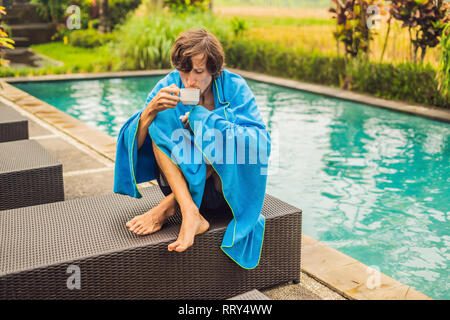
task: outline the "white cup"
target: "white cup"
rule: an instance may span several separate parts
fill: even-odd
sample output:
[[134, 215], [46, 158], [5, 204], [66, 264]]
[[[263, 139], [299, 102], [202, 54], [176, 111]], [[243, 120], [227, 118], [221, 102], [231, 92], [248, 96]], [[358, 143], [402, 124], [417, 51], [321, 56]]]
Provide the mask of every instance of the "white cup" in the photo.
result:
[[180, 89], [180, 99], [182, 104], [187, 105], [197, 105], [199, 101], [200, 97], [200, 89], [182, 88], [184, 89]]

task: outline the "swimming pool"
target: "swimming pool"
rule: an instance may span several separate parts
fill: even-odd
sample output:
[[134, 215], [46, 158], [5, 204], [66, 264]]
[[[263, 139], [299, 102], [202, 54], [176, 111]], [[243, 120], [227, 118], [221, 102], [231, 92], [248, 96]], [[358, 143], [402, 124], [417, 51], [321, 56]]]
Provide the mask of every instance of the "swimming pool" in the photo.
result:
[[[368, 265], [379, 269], [383, 273], [436, 299], [449, 299], [449, 263], [450, 227], [448, 223], [450, 191], [450, 125], [427, 119], [318, 95], [259, 82], [247, 80], [255, 96], [261, 113], [273, 139], [272, 149], [278, 148], [277, 171], [268, 177], [267, 192], [303, 210], [303, 232], [308, 235]], [[115, 137], [129, 116], [142, 107], [149, 92], [162, 76], [87, 80], [16, 83], [15, 86], [96, 128]]]

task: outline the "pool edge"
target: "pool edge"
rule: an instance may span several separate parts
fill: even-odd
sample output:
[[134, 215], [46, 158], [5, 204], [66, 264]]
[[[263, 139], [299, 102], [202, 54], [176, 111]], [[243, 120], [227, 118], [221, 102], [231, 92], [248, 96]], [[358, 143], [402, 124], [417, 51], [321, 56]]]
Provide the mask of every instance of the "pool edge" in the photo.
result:
[[[277, 77], [243, 70], [239, 69], [226, 67], [227, 70], [238, 74], [246, 78], [253, 80], [313, 93], [325, 96], [364, 104], [389, 110], [427, 118], [432, 120], [450, 123], [450, 109], [446, 109], [432, 106], [428, 106], [417, 104], [411, 104], [400, 101], [393, 101], [375, 97], [370, 95], [328, 86], [304, 82], [287, 78]], [[40, 81], [76, 80], [87, 79], [95, 79], [121, 77], [150, 76], [155, 75], [165, 75], [174, 69], [156, 69], [154, 70], [120, 71], [116, 72], [94, 73], [81, 73], [37, 76], [9, 77], [0, 78], [0, 82], [14, 83]]]
[[402, 283], [380, 272], [345, 254], [322, 243], [302, 233], [302, 271], [323, 284], [327, 286], [348, 299], [357, 300], [433, 300], [433, 299], [409, 286]]
[[450, 123], [450, 109], [441, 108], [416, 104], [410, 104], [399, 101], [393, 101], [375, 97], [367, 94], [358, 93], [353, 91], [321, 85], [303, 82], [286, 78], [277, 77], [231, 68], [227, 68], [227, 69], [244, 77], [253, 80], [263, 82], [280, 86], [318, 94], [329, 97], [350, 101], [399, 112], [427, 118], [438, 121]]
[[[358, 300], [383, 300], [387, 299], [400, 300], [432, 300], [430, 297], [408, 286], [381, 273], [377, 273], [364, 264], [302, 233], [301, 270], [305, 273], [332, 290], [349, 299]], [[109, 160], [115, 161], [116, 139], [96, 129], [90, 127], [79, 120], [0, 79], [0, 95], [4, 98], [23, 110], [33, 115], [62, 132]], [[98, 74], [89, 77], [69, 78], [74, 79], [98, 78]], [[113, 73], [108, 77], [115, 77], [124, 73]], [[160, 74], [153, 71], [152, 75], [161, 75], [163, 71], [159, 70]], [[55, 80], [68, 80], [65, 76]], [[373, 281], [375, 286], [370, 288]]]

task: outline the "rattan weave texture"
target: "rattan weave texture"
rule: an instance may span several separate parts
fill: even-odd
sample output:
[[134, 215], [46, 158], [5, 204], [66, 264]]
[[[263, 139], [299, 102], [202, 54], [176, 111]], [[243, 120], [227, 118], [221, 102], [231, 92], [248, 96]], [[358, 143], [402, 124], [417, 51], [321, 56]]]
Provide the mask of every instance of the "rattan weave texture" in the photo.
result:
[[28, 120], [10, 107], [2, 105], [0, 105], [0, 142], [16, 141], [14, 140], [28, 139], [29, 135], [28, 126]]
[[0, 143], [0, 210], [4, 210], [35, 205], [64, 200], [64, 192], [62, 170], [62, 164], [57, 160], [37, 142], [33, 140], [20, 140], [8, 142]]
[[[137, 214], [143, 213], [158, 204], [163, 195], [158, 186], [141, 189], [144, 198], [137, 199], [122, 195], [112, 194], [82, 198], [30, 207], [4, 211], [0, 215], [0, 299], [225, 299], [255, 288], [259, 289], [300, 279], [301, 211], [267, 194], [262, 213], [267, 217], [262, 256], [259, 266], [252, 270], [242, 269], [219, 249], [225, 229], [232, 216], [228, 214], [204, 214], [210, 223], [210, 228], [206, 233], [196, 236], [194, 245], [183, 253], [169, 252], [167, 246], [177, 238], [181, 222], [180, 211], [176, 213], [160, 231], [147, 236], [139, 236], [132, 233], [125, 227], [125, 223]], [[69, 290], [66, 284], [69, 277], [67, 270], [71, 264], [80, 268], [80, 289]]]
[[270, 298], [265, 295], [261, 292], [256, 289], [250, 291], [236, 296], [229, 299], [227, 300], [270, 300]]

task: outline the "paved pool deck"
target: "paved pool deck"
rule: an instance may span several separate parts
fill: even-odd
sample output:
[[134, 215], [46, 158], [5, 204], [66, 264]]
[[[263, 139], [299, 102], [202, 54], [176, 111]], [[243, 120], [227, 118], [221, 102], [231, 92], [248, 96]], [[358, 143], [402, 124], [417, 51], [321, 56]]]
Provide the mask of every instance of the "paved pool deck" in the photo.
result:
[[[5, 82], [46, 80], [50, 81], [110, 77], [139, 76], [167, 74], [168, 70], [156, 70], [139, 72], [125, 72], [102, 74], [87, 74], [33, 77], [6, 79], [0, 80], [0, 102], [14, 108], [29, 120], [30, 139], [36, 140], [63, 164], [63, 175], [66, 200], [76, 198], [113, 192], [115, 148], [116, 144], [115, 138], [90, 127], [73, 117]], [[339, 300], [354, 299], [358, 300], [383, 299], [401, 299], [426, 300], [430, 298], [414, 289], [370, 268], [362, 263], [303, 234], [302, 241], [300, 283], [283, 285], [261, 291], [274, 300], [318, 300], [322, 299]], [[436, 120], [450, 122], [450, 113], [445, 110], [422, 110], [423, 106], [411, 106], [406, 112], [418, 111], [417, 115], [426, 115]], [[344, 90], [322, 87], [326, 92], [315, 92], [323, 86], [312, 87], [308, 84], [285, 79], [285, 83], [295, 88], [329, 96], [336, 90], [342, 96]], [[282, 81], [278, 78], [271, 77], [230, 69], [248, 78], [275, 84]], [[389, 101], [373, 98], [372, 103], [381, 103], [384, 107], [393, 105]], [[350, 94], [350, 100], [374, 105], [365, 101], [367, 95], [362, 97], [363, 101], [357, 100], [358, 94]], [[156, 181], [151, 181], [139, 185], [140, 189], [156, 184]], [[401, 108], [409, 105], [395, 102], [395, 108]]]

